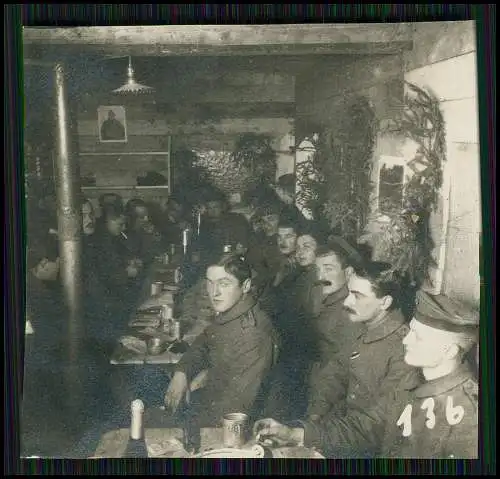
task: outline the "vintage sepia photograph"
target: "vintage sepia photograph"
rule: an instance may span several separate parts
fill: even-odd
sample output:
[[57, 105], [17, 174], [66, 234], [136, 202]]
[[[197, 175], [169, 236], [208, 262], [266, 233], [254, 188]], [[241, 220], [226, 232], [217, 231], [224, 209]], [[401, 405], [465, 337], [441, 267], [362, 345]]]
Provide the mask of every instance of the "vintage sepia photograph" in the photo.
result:
[[24, 383], [21, 413], [21, 450], [24, 458], [138, 458], [478, 459], [478, 430], [481, 207], [476, 25], [474, 21], [407, 23], [123, 26], [23, 28], [27, 253]]
[[126, 125], [125, 108], [122, 106], [100, 106], [97, 111], [98, 115], [99, 135], [100, 142], [127, 142], [127, 134]]

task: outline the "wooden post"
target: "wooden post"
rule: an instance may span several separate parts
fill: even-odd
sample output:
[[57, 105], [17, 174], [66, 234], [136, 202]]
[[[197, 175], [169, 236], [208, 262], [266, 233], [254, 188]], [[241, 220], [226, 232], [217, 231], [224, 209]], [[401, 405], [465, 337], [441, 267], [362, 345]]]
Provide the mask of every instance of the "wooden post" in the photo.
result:
[[82, 272], [81, 257], [81, 212], [79, 198], [79, 173], [70, 135], [70, 117], [64, 68], [62, 64], [56, 64], [55, 69], [56, 109], [56, 151], [54, 165], [57, 194], [59, 243], [61, 262], [60, 272], [65, 300], [68, 312], [67, 336], [68, 358], [70, 363], [75, 363], [78, 356], [78, 344], [81, 337], [82, 323], [81, 290], [82, 283], [81, 276]]

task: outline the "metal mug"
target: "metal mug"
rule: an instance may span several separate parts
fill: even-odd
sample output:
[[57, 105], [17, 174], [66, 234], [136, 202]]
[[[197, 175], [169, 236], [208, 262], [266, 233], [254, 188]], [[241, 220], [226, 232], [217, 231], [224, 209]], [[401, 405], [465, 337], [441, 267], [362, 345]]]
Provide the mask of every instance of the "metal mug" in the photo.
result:
[[163, 289], [164, 286], [162, 282], [157, 281], [157, 282], [152, 283], [151, 288], [151, 295], [154, 296], [160, 295], [162, 293]]
[[174, 272], [174, 280], [175, 284], [179, 284], [182, 280], [183, 278], [180, 267], [177, 267]]
[[156, 355], [160, 354], [164, 352], [166, 348], [164, 343], [161, 339], [157, 337], [154, 337], [149, 339], [147, 344], [148, 348], [148, 353], [152, 355]]
[[229, 448], [240, 448], [246, 443], [246, 435], [249, 419], [247, 415], [243, 413], [230, 413], [223, 416], [223, 446]]
[[181, 340], [182, 336], [181, 335], [181, 328], [180, 321], [176, 320], [172, 320], [172, 325], [170, 333], [172, 337], [176, 340]]

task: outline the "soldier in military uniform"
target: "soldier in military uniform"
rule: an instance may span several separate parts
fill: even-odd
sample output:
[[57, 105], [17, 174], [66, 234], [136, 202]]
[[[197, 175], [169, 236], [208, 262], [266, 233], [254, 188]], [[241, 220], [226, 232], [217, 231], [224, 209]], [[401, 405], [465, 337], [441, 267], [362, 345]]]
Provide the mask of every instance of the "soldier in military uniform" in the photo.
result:
[[250, 413], [273, 362], [274, 333], [269, 317], [257, 306], [250, 292], [251, 284], [251, 268], [245, 259], [237, 254], [225, 254], [219, 262], [211, 262], [206, 274], [207, 286], [211, 304], [216, 313], [212, 323], [195, 341], [176, 366], [176, 370], [165, 396], [166, 407], [172, 412], [176, 412], [179, 405], [189, 392], [189, 384], [201, 371], [207, 371], [206, 385], [190, 395], [188, 413], [192, 421], [201, 426], [214, 426], [220, 422], [224, 414], [236, 411]]
[[415, 387], [420, 381], [417, 369], [405, 363], [402, 339], [410, 332], [398, 305], [400, 283], [397, 278], [388, 278], [389, 265], [382, 263], [372, 263], [364, 266], [354, 265], [348, 270], [348, 295], [343, 302], [350, 321], [361, 326], [361, 332], [348, 347], [340, 349], [336, 361], [329, 364], [331, 368], [337, 368], [337, 377], [344, 375], [345, 391], [345, 412], [340, 414], [334, 409], [317, 421], [309, 419], [284, 425], [273, 419], [263, 419], [255, 423], [254, 432], [280, 445], [300, 445], [319, 448], [325, 457], [338, 458], [352, 458], [375, 457], [379, 452], [385, 429], [385, 417], [379, 404], [390, 404], [394, 399], [394, 391]]
[[318, 309], [319, 313], [312, 322], [316, 338], [316, 357], [310, 372], [309, 385], [308, 405], [306, 417], [317, 420], [336, 409], [340, 415], [345, 412], [345, 403], [346, 397], [345, 390], [346, 370], [339, 370], [336, 363], [344, 348], [349, 348], [352, 343], [361, 333], [359, 325], [349, 321], [343, 304], [348, 295], [346, 272], [349, 264], [361, 261], [354, 250], [347, 251], [334, 241], [328, 241], [328, 243], [320, 246], [316, 253], [316, 266], [318, 273], [318, 286], [321, 287], [322, 301]]
[[465, 354], [473, 347], [477, 339], [478, 315], [443, 295], [432, 296], [425, 292], [418, 292], [417, 297], [417, 308], [415, 316], [410, 324], [410, 331], [403, 340], [405, 351], [405, 363], [422, 369], [426, 382], [415, 389], [402, 393], [396, 407], [388, 416], [388, 425], [382, 453], [382, 457], [405, 458], [442, 458], [470, 459], [478, 457], [478, 385], [474, 377], [474, 373], [464, 359]]

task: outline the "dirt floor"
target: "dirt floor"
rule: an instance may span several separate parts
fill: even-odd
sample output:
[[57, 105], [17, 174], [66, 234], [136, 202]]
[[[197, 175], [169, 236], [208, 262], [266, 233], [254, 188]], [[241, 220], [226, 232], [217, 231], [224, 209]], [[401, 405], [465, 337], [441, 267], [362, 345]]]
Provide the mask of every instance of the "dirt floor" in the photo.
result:
[[[21, 411], [21, 455], [25, 457], [34, 455], [44, 457], [87, 457], [93, 453], [100, 437], [106, 431], [117, 428], [128, 427], [130, 418], [130, 402], [137, 397], [143, 399], [148, 410], [157, 409], [162, 404], [164, 392], [168, 384], [169, 374], [158, 368], [115, 366], [108, 368], [103, 365], [87, 365], [75, 369], [47, 367], [26, 367], [24, 387], [24, 395]], [[73, 377], [74, 381], [66, 381], [67, 376]]]

